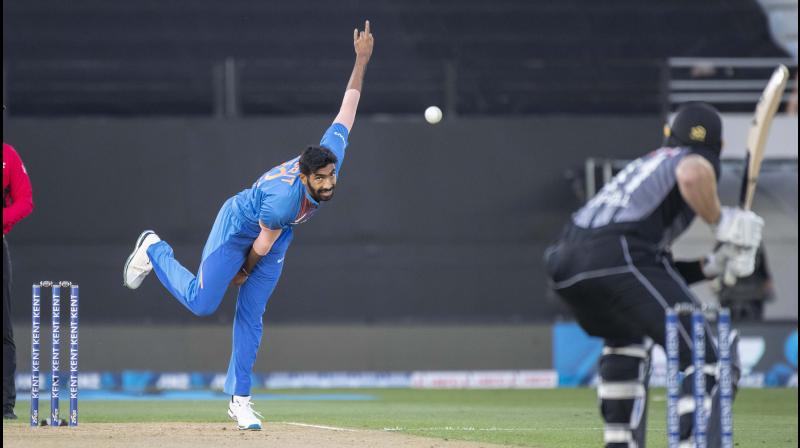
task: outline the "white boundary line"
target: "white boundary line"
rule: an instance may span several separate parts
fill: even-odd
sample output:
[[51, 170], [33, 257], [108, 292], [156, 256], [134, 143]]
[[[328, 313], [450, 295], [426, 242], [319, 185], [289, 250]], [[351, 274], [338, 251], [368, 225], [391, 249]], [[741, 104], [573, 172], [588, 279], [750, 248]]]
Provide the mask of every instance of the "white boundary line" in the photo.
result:
[[460, 431], [464, 432], [481, 431], [485, 431], [490, 432], [495, 431], [500, 432], [505, 431], [510, 432], [523, 431], [527, 431], [531, 432], [536, 431], [599, 431], [604, 429], [601, 427], [553, 427], [531, 428], [510, 428], [488, 427], [484, 428], [474, 427], [465, 427], [446, 426], [442, 427], [431, 427], [417, 428], [395, 427], [387, 427], [382, 429], [388, 432], [411, 431]]
[[[460, 427], [456, 426], [424, 427], [412, 428], [408, 427], [395, 426], [393, 427], [384, 427], [381, 431], [388, 432], [412, 432], [435, 431], [470, 432], [535, 432], [568, 431], [572, 432], [579, 431], [602, 431], [604, 427], [552, 427], [528, 428], [477, 427], [469, 426]], [[275, 422], [277, 423], [295, 426], [344, 432], [360, 432], [365, 430], [352, 429], [322, 425], [318, 425], [295, 422]], [[665, 429], [661, 428], [649, 428], [647, 433], [666, 433]], [[773, 431], [775, 428], [749, 428], [749, 430], [766, 431]]]
[[280, 423], [294, 426], [305, 427], [320, 429], [330, 430], [335, 431], [353, 432], [357, 432], [360, 430], [335, 427], [331, 426], [319, 425], [308, 424], [296, 422], [280, 422]]
[[[393, 426], [395, 427], [384, 427], [382, 430], [386, 432], [401, 432], [406, 431], [410, 432], [421, 431], [447, 431], [472, 432], [476, 431], [495, 432], [512, 432], [523, 431], [527, 432], [544, 431], [599, 431], [603, 429], [602, 427], [553, 427], [529, 428], [476, 427], [470, 426], [461, 427], [457, 426], [427, 427], [411, 428], [409, 427]], [[349, 432], [358, 432], [362, 430], [344, 428], [324, 425], [318, 425], [295, 422], [280, 422], [278, 423], [295, 426], [336, 431]]]

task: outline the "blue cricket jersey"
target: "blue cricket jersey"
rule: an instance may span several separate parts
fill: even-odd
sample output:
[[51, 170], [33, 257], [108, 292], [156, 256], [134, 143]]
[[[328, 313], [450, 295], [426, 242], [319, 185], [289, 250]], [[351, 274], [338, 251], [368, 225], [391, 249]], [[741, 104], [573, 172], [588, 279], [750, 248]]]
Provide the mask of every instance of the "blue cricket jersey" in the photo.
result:
[[[232, 209], [243, 225], [256, 233], [260, 232], [259, 221], [273, 230], [285, 229], [309, 220], [319, 207], [319, 203], [309, 195], [303, 182], [299, 178], [299, 156], [269, 170], [254, 183], [251, 188], [243, 190], [233, 198]], [[338, 177], [344, 159], [348, 136], [348, 129], [343, 124], [333, 123], [320, 140], [320, 145], [332, 151], [337, 156], [336, 173]]]

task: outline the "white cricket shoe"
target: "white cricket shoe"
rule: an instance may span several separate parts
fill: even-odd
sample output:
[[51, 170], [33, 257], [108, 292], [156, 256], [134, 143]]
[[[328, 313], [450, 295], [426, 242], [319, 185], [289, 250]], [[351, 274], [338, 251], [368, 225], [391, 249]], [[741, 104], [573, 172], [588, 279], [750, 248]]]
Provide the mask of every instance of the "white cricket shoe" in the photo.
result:
[[252, 408], [253, 403], [250, 399], [250, 396], [233, 396], [229, 403], [228, 414], [230, 418], [237, 421], [238, 429], [243, 430], [262, 430], [261, 419], [263, 416]]
[[153, 268], [146, 250], [152, 245], [162, 240], [151, 230], [146, 230], [140, 234], [137, 240], [133, 251], [128, 258], [124, 266], [123, 273], [123, 285], [131, 289], [137, 289], [141, 284], [146, 276], [152, 271]]

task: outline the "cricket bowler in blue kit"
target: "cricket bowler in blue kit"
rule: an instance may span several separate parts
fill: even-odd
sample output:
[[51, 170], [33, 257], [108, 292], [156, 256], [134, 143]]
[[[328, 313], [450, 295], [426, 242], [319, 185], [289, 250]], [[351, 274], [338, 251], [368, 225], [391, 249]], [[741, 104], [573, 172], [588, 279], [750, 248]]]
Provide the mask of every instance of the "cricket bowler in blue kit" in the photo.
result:
[[318, 146], [310, 146], [299, 156], [269, 170], [249, 188], [228, 199], [219, 211], [202, 254], [202, 260], [196, 276], [177, 261], [170, 246], [149, 229], [140, 235], [124, 267], [124, 285], [131, 289], [137, 289], [153, 269], [161, 282], [178, 301], [197, 316], [208, 316], [217, 309], [229, 285], [239, 285], [239, 290], [234, 321], [232, 351], [224, 391], [232, 396], [228, 413], [237, 422], [239, 429], [261, 430], [260, 415], [252, 409], [250, 397], [252, 371], [262, 336], [262, 318], [267, 302], [281, 275], [286, 252], [293, 238], [293, 227], [308, 220], [319, 208], [322, 202], [332, 199], [338, 174], [344, 159], [349, 133], [353, 125], [367, 64], [371, 56], [374, 42], [368, 20], [363, 31], [355, 29], [353, 35], [356, 60], [338, 115], [323, 136]]

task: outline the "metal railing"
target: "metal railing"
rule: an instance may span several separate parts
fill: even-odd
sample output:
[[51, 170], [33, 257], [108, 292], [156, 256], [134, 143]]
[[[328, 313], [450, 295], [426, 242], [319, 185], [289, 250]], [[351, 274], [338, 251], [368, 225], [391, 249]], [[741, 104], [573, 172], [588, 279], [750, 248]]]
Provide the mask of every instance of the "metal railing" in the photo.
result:
[[691, 101], [705, 101], [713, 104], [723, 111], [752, 111], [773, 70], [782, 63], [791, 69], [792, 75], [783, 98], [783, 103], [787, 102], [797, 89], [797, 63], [789, 58], [698, 58], [676, 57], [667, 59], [666, 70], [666, 112], [674, 110], [676, 105]]

